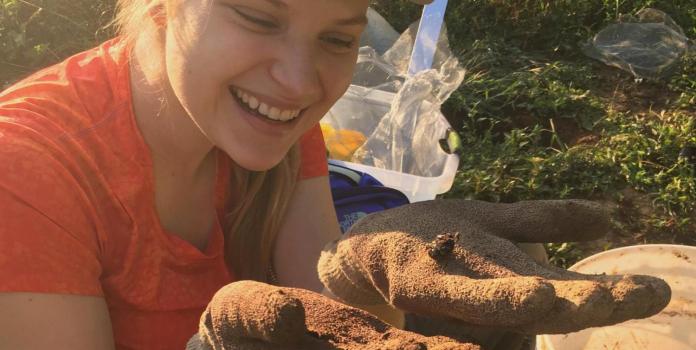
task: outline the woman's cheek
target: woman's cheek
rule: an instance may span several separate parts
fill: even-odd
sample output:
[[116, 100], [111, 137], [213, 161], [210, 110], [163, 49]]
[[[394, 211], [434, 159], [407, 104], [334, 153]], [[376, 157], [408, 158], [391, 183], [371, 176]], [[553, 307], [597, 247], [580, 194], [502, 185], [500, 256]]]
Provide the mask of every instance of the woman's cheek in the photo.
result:
[[351, 57], [349, 60], [343, 59], [341, 63], [333, 67], [333, 75], [331, 79], [334, 85], [333, 93], [335, 100], [338, 100], [345, 92], [349, 86], [352, 80], [353, 75], [356, 64], [357, 57]]

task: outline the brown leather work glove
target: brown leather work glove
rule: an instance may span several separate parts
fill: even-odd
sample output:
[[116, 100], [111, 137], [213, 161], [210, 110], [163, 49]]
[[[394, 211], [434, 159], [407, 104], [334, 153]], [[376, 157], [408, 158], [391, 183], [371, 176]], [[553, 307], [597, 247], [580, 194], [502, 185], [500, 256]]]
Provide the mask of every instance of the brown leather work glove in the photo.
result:
[[228, 285], [217, 292], [200, 319], [199, 332], [188, 343], [187, 350], [265, 350], [316, 349], [375, 350], [379, 349], [404, 350], [479, 350], [479, 346], [461, 343], [445, 337], [426, 337], [421, 335], [392, 328], [367, 312], [341, 304], [319, 294], [300, 289], [278, 287], [254, 281], [240, 281]]
[[556, 242], [589, 240], [599, 237], [608, 230], [608, 215], [599, 205], [583, 200], [527, 201], [511, 204], [497, 204], [475, 201], [453, 199], [422, 202], [372, 214], [360, 220], [338, 241], [326, 246], [318, 264], [320, 277], [325, 286], [339, 298], [352, 305], [374, 305], [388, 303], [400, 310], [421, 315], [456, 319], [471, 325], [501, 329], [527, 334], [574, 332], [589, 327], [609, 325], [635, 318], [643, 318], [657, 313], [668, 304], [671, 294], [669, 286], [658, 278], [636, 275], [617, 276], [580, 274], [536, 263], [509, 241], [524, 242]]

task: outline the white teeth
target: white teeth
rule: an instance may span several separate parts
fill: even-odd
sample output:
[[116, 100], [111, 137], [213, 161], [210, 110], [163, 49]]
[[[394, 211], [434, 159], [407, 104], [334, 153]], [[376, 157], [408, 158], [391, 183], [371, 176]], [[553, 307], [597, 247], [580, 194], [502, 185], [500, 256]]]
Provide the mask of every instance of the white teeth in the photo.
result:
[[268, 114], [269, 118], [276, 120], [280, 120], [281, 115], [281, 111], [277, 108], [276, 107], [272, 107], [269, 112]]
[[260, 103], [259, 102], [255, 97], [251, 96], [248, 102], [250, 108], [251, 107], [252, 109], [256, 109], [258, 108]]
[[257, 111], [264, 115], [268, 115], [270, 109], [268, 105], [262, 102], [261, 102], [259, 107]]
[[269, 118], [270, 119], [280, 121], [287, 121], [291, 120], [295, 118], [300, 114], [301, 110], [282, 110], [276, 107], [269, 106], [265, 103], [261, 102], [256, 98], [238, 89], [234, 89], [234, 92], [240, 100], [244, 102], [248, 107]]

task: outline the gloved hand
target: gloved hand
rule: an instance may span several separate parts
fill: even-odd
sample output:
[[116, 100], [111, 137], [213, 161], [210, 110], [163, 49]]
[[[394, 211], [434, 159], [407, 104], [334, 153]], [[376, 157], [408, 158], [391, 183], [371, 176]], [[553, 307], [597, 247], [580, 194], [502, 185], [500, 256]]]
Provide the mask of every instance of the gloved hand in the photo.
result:
[[589, 240], [599, 237], [608, 230], [608, 214], [597, 204], [582, 200], [528, 201], [511, 204], [500, 204], [455, 199], [421, 202], [372, 214], [360, 220], [338, 241], [328, 245], [322, 253], [318, 266], [320, 278], [326, 287], [339, 298], [353, 305], [374, 305], [388, 303], [400, 310], [421, 315], [460, 320], [468, 324], [530, 334], [574, 332], [589, 327], [610, 325], [634, 318], [643, 318], [657, 313], [668, 304], [671, 294], [669, 286], [658, 278], [636, 275], [630, 276], [584, 275], [536, 263], [509, 241], [524, 242], [556, 242]]
[[304, 290], [291, 288], [283, 288], [252, 281], [240, 281], [228, 285], [217, 292], [200, 319], [199, 332], [188, 343], [187, 350], [258, 350], [323, 349], [368, 350], [372, 349], [415, 350], [479, 350], [478, 345], [464, 344], [445, 337], [427, 337], [393, 328], [366, 312], [341, 304], [319, 294]]

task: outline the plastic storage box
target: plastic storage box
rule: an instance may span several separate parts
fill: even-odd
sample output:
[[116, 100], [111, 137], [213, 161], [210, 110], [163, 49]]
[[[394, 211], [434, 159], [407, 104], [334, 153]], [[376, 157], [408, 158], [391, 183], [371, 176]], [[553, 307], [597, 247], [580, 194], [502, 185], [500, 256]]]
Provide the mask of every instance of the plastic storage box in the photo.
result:
[[[433, 199], [439, 194], [446, 192], [451, 188], [459, 163], [458, 155], [444, 153], [439, 144], [439, 140], [445, 137], [450, 124], [440, 112], [437, 125], [433, 127], [432, 148], [420, 152], [425, 152], [435, 160], [436, 167], [433, 172], [437, 176], [421, 176], [388, 169], [384, 169], [357, 163], [330, 159], [330, 163], [341, 165], [370, 174], [387, 186], [402, 191], [413, 202], [423, 201]], [[369, 137], [372, 133], [383, 116], [389, 112], [395, 94], [375, 89], [369, 89], [359, 86], [351, 85], [347, 92], [320, 122], [328, 124], [335, 129], [346, 129], [358, 131]], [[423, 102], [422, 108], [427, 108], [427, 102]]]

